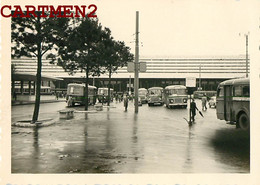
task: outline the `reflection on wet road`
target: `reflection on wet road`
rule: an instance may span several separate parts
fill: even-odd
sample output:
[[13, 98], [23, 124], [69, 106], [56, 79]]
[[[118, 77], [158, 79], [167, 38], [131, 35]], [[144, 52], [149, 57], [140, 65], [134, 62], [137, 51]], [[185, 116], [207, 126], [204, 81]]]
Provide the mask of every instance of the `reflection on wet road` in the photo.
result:
[[[139, 108], [139, 113], [135, 115], [133, 103], [129, 103], [129, 110], [124, 112], [123, 103], [113, 103], [115, 108], [106, 109], [96, 113], [75, 113], [74, 118], [67, 120], [59, 119], [57, 111], [63, 109], [65, 105], [64, 101], [59, 103], [41, 104], [41, 118], [53, 118], [57, 120], [56, 124], [48, 127], [44, 127], [36, 129], [12, 127], [12, 173], [249, 173], [250, 169], [250, 161], [249, 134], [236, 129], [235, 126], [226, 125], [224, 122], [216, 119], [215, 109], [208, 109], [207, 112], [203, 112], [204, 118], [196, 115], [196, 124], [189, 127], [183, 117], [187, 118], [188, 114], [187, 109], [168, 109], [163, 106], [158, 106], [150, 107], [145, 104]], [[12, 107], [12, 121], [31, 118], [33, 106], [28, 105]], [[74, 107], [75, 110], [83, 110], [85, 107]]]

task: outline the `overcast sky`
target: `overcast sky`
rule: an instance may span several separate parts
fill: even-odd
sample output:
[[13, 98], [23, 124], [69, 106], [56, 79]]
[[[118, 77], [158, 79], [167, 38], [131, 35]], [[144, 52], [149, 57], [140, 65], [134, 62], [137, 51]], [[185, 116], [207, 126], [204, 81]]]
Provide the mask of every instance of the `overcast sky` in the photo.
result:
[[[244, 33], [248, 33], [253, 20], [251, 13], [253, 7], [238, 0], [232, 0], [228, 1], [220, 0], [214, 0], [210, 1], [206, 0], [197, 1], [181, 0], [149, 0], [151, 1], [123, 0], [118, 1], [112, 0], [99, 0], [94, 3], [98, 6], [97, 14], [102, 25], [110, 28], [116, 40], [123, 40], [126, 44], [132, 48], [134, 54], [135, 26], [135, 13], [139, 10], [140, 50], [140, 56], [191, 56], [236, 55], [245, 54], [245, 40]], [[238, 33], [242, 33], [241, 37]]]

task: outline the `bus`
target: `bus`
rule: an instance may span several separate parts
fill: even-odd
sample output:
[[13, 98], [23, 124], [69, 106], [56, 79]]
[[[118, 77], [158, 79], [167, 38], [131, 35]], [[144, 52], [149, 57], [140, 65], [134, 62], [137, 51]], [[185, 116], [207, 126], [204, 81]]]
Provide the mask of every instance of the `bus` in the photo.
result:
[[[69, 83], [67, 89], [66, 101], [68, 105], [69, 106], [73, 106], [77, 103], [81, 105], [83, 105], [86, 103], [85, 92], [85, 84]], [[94, 86], [92, 86], [88, 85], [88, 103], [94, 105], [96, 102], [97, 88]]]
[[221, 120], [225, 120], [230, 123], [232, 124], [236, 124], [236, 128], [240, 128], [244, 130], [248, 130], [250, 126], [250, 83], [249, 78], [243, 78], [239, 79], [234, 79], [225, 81], [220, 83], [217, 89], [216, 106], [217, 118]]
[[[101, 104], [102, 102], [105, 103], [108, 101], [108, 88], [98, 88], [98, 93], [97, 91], [98, 98], [98, 100]], [[112, 103], [113, 99], [113, 91], [114, 91], [111, 87], [110, 90], [110, 100]]]
[[167, 108], [178, 107], [187, 108], [187, 103], [188, 99], [187, 90], [186, 86], [180, 85], [171, 85], [166, 87], [165, 86], [164, 93], [164, 103], [165, 103]]
[[148, 90], [144, 88], [139, 88], [138, 90], [138, 94], [140, 98], [141, 103], [148, 103], [147, 94], [148, 96]]
[[148, 89], [148, 106], [151, 106], [156, 104], [163, 105], [163, 101], [162, 96], [163, 88], [161, 87], [152, 87]]

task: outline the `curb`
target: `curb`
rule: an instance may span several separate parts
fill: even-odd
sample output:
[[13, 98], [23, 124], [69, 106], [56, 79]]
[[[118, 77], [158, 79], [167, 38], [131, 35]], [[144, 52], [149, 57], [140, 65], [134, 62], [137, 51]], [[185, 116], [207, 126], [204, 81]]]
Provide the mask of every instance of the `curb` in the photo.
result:
[[113, 106], [109, 105], [111, 106], [103, 106], [103, 108], [116, 108], [116, 106], [112, 105]]
[[12, 123], [12, 126], [22, 127], [31, 128], [40, 127], [44, 127], [49, 126], [55, 124], [55, 121], [52, 119], [46, 119], [44, 120], [40, 120], [35, 123], [36, 124], [31, 124], [31, 120], [23, 120]]
[[[27, 101], [17, 101], [19, 102], [12, 103], [11, 106], [13, 106], [26, 105], [35, 104], [35, 101], [25, 102]], [[50, 100], [52, 101], [41, 101], [40, 104], [47, 103], [53, 103], [62, 102], [66, 102], [66, 100], [54, 100], [56, 101]]]
[[99, 111], [93, 110], [91, 111], [74, 111], [74, 113], [97, 113]]

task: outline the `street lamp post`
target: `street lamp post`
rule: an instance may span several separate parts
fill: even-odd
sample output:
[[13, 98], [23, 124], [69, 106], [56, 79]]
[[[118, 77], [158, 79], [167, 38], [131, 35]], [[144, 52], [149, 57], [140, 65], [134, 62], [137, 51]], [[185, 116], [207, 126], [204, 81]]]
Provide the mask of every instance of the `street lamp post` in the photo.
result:
[[[247, 33], [243, 35], [246, 37], [246, 77], [248, 77], [248, 59], [249, 61], [248, 56], [248, 41], [249, 33]], [[240, 37], [240, 32], [239, 35]]]

